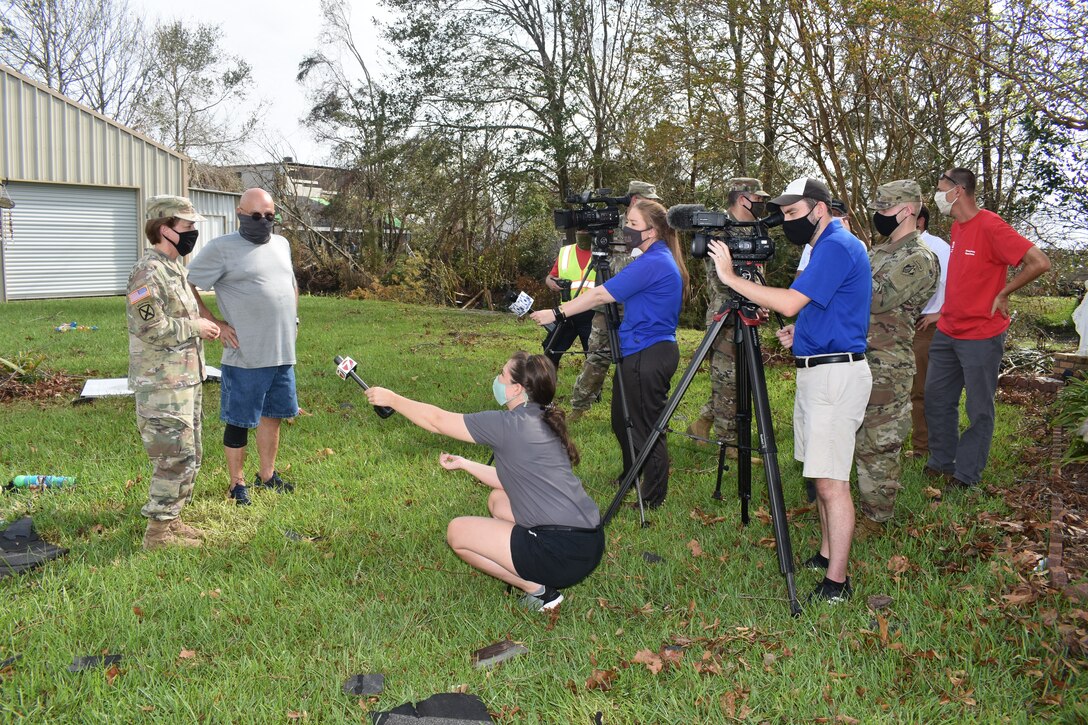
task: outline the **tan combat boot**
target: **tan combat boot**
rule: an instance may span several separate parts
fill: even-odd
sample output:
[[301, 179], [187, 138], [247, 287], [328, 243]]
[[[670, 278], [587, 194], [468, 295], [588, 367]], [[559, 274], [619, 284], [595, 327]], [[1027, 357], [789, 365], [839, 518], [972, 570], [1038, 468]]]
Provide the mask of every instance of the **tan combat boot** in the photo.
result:
[[[686, 433], [701, 439], [709, 439], [713, 423], [713, 419], [702, 418], [698, 418], [687, 427]], [[706, 440], [696, 440], [697, 445], [708, 445]]]
[[201, 541], [206, 537], [206, 532], [184, 523], [179, 517], [169, 522], [169, 530], [177, 537], [181, 537], [192, 540]]
[[882, 537], [886, 531], [886, 524], [883, 522], [878, 522], [863, 514], [857, 517], [853, 541], [863, 541], [867, 539], [873, 539]]
[[143, 549], [148, 550], [153, 550], [172, 545], [187, 547], [198, 547], [202, 544], [198, 541], [174, 536], [170, 529], [171, 521], [161, 521], [149, 519], [143, 541]]

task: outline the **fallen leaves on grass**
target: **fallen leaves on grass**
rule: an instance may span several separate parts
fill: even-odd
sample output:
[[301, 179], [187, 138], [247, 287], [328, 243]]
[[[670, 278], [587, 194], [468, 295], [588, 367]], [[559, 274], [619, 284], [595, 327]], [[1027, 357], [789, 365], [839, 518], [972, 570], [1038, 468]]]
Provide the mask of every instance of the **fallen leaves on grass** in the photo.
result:
[[586, 681], [585, 688], [589, 690], [597, 689], [603, 692], [611, 690], [614, 682], [618, 675], [617, 671], [613, 669], [608, 670], [594, 669], [591, 675]]
[[687, 543], [687, 547], [691, 552], [693, 557], [698, 557], [703, 556], [703, 551], [700, 545], [697, 540], [693, 539]]
[[721, 708], [723, 712], [728, 719], [739, 720], [745, 720], [751, 712], [751, 709], [745, 703], [749, 696], [749, 690], [738, 688], [722, 695], [720, 699]]
[[178, 658], [185, 660], [191, 660], [196, 658], [197, 654], [195, 650], [182, 649], [179, 654]]
[[690, 513], [690, 518], [701, 522], [704, 526], [708, 526], [726, 521], [726, 516], [718, 516], [706, 513], [699, 507], [695, 507]]
[[121, 673], [120, 668], [116, 665], [111, 665], [105, 672], [107, 684], [112, 685], [114, 681]]

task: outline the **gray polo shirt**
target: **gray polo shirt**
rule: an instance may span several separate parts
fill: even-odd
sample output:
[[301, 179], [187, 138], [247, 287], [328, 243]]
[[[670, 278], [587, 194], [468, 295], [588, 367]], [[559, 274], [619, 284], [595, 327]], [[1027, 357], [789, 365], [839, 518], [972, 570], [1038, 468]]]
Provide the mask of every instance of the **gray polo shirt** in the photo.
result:
[[218, 306], [223, 319], [235, 328], [239, 342], [238, 349], [223, 346], [222, 364], [245, 368], [270, 367], [295, 363], [296, 319], [297, 315], [296, 288], [289, 243], [284, 237], [273, 234], [266, 244], [253, 244], [235, 233], [212, 239], [188, 265], [188, 281], [202, 289], [215, 291]]
[[596, 528], [600, 521], [599, 510], [571, 469], [570, 461], [560, 439], [542, 419], [543, 409], [539, 404], [530, 403], [511, 410], [487, 411], [463, 416], [466, 428], [476, 443], [490, 446], [494, 451], [497, 474], [509, 498], [516, 523], [527, 528], [542, 525], [559, 525], [580, 528]]

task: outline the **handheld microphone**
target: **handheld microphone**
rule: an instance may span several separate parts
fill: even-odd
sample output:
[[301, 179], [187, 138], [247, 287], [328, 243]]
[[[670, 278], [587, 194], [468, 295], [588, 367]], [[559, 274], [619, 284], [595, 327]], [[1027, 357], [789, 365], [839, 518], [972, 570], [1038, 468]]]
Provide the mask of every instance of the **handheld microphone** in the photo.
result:
[[[337, 374], [343, 379], [351, 379], [359, 385], [364, 391], [370, 388], [355, 372], [357, 365], [355, 361], [349, 357], [343, 357], [338, 355], [334, 357], [334, 361], [337, 365]], [[395, 410], [387, 406], [379, 406], [375, 405], [373, 407], [378, 416], [384, 419], [394, 415]]]
[[678, 231], [691, 231], [700, 228], [694, 224], [695, 214], [706, 211], [705, 205], [699, 204], [679, 204], [671, 207], [667, 210], [666, 219], [668, 226]]

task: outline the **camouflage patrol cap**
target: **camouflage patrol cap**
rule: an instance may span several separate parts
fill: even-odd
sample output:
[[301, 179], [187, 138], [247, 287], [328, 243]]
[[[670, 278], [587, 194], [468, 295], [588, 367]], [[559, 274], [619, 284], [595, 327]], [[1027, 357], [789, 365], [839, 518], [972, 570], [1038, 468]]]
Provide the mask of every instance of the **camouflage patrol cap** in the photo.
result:
[[191, 201], [185, 197], [170, 195], [159, 195], [146, 199], [146, 213], [148, 219], [169, 218], [176, 218], [194, 222], [204, 221], [205, 217], [197, 213]]
[[655, 185], [646, 182], [635, 180], [631, 180], [627, 192], [628, 195], [637, 195], [643, 198], [657, 200], [661, 200], [657, 194]]
[[727, 182], [726, 187], [726, 192], [748, 192], [764, 199], [769, 198], [769, 194], [763, 191], [761, 182], [757, 179], [749, 177], [734, 177]]
[[921, 203], [922, 199], [920, 186], [915, 180], [898, 180], [886, 183], [877, 188], [874, 206], [877, 210], [883, 210], [905, 202]]

